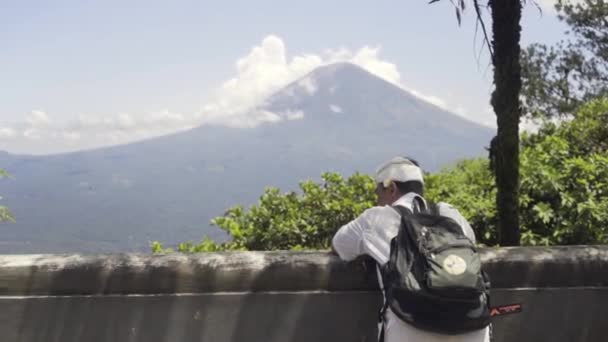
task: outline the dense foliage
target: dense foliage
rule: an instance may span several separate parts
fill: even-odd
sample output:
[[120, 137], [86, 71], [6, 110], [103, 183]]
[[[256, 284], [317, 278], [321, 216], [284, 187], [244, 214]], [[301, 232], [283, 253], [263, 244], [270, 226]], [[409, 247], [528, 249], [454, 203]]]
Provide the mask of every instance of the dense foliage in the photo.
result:
[[[608, 156], [608, 129], [605, 123], [608, 122], [608, 100], [593, 102], [581, 108], [574, 120], [558, 125], [549, 123], [535, 135], [523, 135], [520, 171], [522, 176], [519, 202], [521, 218], [522, 245], [550, 245], [608, 243]], [[486, 159], [464, 161], [440, 173], [427, 177], [428, 189], [427, 197], [447, 201], [458, 207], [475, 229], [480, 241], [485, 244], [494, 245], [499, 241], [496, 228], [493, 180]]]

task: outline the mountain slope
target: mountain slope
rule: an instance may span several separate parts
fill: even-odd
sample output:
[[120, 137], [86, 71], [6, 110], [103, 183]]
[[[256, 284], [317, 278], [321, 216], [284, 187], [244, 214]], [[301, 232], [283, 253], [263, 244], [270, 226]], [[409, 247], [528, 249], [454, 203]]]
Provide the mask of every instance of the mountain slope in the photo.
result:
[[436, 170], [440, 166], [462, 158], [482, 154], [493, 132], [489, 129], [444, 111], [353, 65], [342, 63], [319, 68], [268, 98], [257, 110], [273, 112], [284, 118], [281, 122], [263, 124], [254, 128], [231, 128], [215, 126], [203, 126], [187, 131], [126, 145], [59, 155], [32, 157], [0, 153], [0, 164], [13, 174], [14, 179], [0, 182], [0, 193], [19, 220], [15, 225], [4, 225], [0, 253], [53, 252], [106, 252], [147, 250], [149, 241], [158, 240], [171, 244], [186, 240], [198, 240], [205, 234], [217, 239], [227, 238], [220, 230], [209, 226], [209, 220], [236, 204], [252, 205], [266, 186], [278, 186], [285, 190], [295, 189], [299, 181], [309, 178], [318, 179], [322, 171], [337, 171], [347, 175], [356, 171], [371, 172], [377, 164], [395, 155], [412, 155], [428, 170]]

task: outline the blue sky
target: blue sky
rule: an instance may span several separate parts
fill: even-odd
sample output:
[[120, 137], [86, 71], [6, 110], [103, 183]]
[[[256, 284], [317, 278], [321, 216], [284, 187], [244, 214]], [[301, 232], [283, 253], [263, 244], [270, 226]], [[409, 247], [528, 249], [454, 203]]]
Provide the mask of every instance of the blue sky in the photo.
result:
[[[16, 153], [46, 154], [126, 142], [187, 128], [204, 121], [209, 110], [236, 113], [316, 65], [339, 59], [356, 60], [361, 65], [422, 97], [480, 123], [492, 125], [494, 119], [488, 109], [492, 75], [487, 54], [476, 57], [481, 43], [481, 35], [474, 41], [474, 17], [471, 9], [464, 15], [462, 27], [458, 27], [452, 6], [447, 0], [431, 5], [423, 0], [379, 1], [186, 1], [55, 1], [0, 2], [0, 149]], [[563, 37], [564, 28], [551, 8], [551, 0], [539, 1], [544, 10], [543, 16], [531, 4], [524, 8], [522, 46], [534, 42], [552, 43]]]

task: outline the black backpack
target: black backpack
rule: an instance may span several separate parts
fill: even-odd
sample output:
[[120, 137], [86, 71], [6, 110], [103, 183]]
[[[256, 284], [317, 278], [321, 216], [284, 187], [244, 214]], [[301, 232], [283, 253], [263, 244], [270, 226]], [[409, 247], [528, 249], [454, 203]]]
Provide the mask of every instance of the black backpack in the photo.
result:
[[417, 210], [415, 205], [415, 213], [402, 206], [393, 207], [401, 214], [401, 226], [397, 236], [391, 240], [389, 261], [380, 268], [384, 290], [385, 303], [380, 313], [381, 320], [388, 306], [400, 319], [422, 330], [445, 334], [461, 334], [485, 328], [490, 324], [489, 295], [490, 282], [486, 274], [481, 268], [481, 259], [472, 241], [465, 236], [460, 225], [452, 219], [438, 214], [437, 206], [433, 205], [430, 209]]

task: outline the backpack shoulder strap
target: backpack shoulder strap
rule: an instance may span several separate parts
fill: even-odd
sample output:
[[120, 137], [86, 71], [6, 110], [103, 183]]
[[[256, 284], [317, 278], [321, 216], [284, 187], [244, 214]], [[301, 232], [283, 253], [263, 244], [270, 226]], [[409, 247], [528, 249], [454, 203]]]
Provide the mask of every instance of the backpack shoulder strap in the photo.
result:
[[424, 198], [420, 195], [416, 195], [412, 200], [412, 209], [410, 209], [400, 205], [394, 205], [392, 206], [400, 215], [402, 217], [414, 214], [415, 213], [425, 212], [429, 210], [429, 206]]
[[393, 205], [392, 208], [399, 213], [400, 216], [403, 217], [412, 215], [413, 213], [409, 208], [399, 205]]
[[416, 195], [413, 199], [412, 203], [412, 207], [413, 207], [415, 213], [424, 212], [428, 211], [428, 206], [426, 201], [422, 196], [418, 195]]

